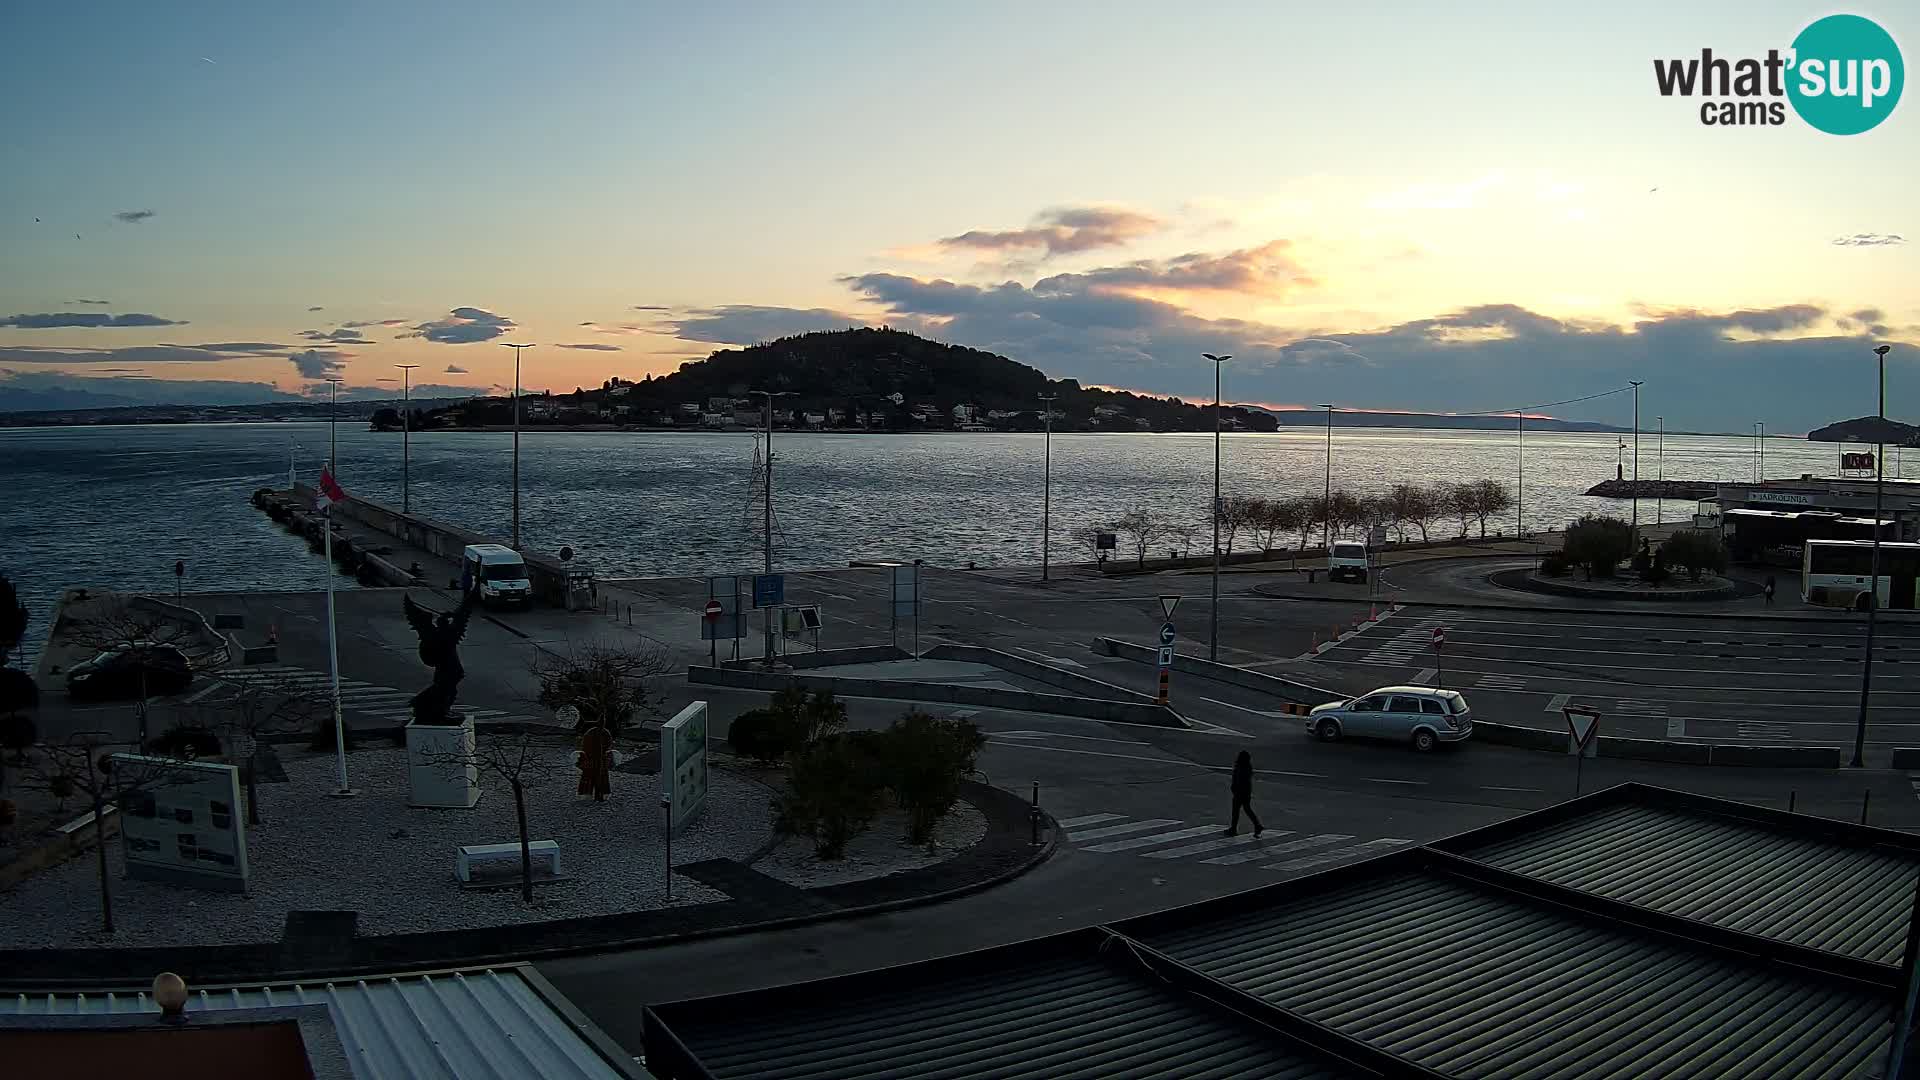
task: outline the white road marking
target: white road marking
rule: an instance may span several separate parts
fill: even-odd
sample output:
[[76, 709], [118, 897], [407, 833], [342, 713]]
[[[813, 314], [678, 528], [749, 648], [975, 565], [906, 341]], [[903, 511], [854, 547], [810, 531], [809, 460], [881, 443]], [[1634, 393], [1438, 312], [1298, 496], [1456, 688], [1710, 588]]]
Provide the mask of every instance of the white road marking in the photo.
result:
[[[1173, 849], [1146, 853], [1143, 857], [1159, 859], [1172, 859], [1252, 843], [1256, 838], [1249, 832], [1230, 837], [1221, 836], [1214, 839]], [[1285, 831], [1275, 831], [1275, 835], [1292, 835]], [[1920, 798], [1920, 786], [1916, 787], [1916, 796]], [[1219, 826], [1209, 826], [1218, 832]], [[1920, 781], [1916, 781], [1916, 785], [1920, 785]]]
[[[1251, 849], [1199, 860], [1204, 863], [1214, 865], [1233, 865], [1271, 857], [1276, 853], [1282, 853], [1312, 844], [1310, 840], [1293, 841], [1286, 844], [1271, 846], [1260, 844]], [[1273, 836], [1297, 835], [1291, 831], [1271, 830]], [[1261, 839], [1266, 840], [1267, 836], [1263, 835]]]
[[1162, 828], [1181, 824], [1178, 819], [1150, 819], [1142, 821], [1138, 821], [1068, 832], [1069, 839], [1078, 842]]
[[1553, 696], [1548, 702], [1543, 711], [1549, 713], [1560, 713], [1569, 702], [1571, 698], [1571, 694], [1561, 693]]
[[1064, 828], [1072, 828], [1081, 827], [1099, 822], [1117, 820], [1125, 816], [1112, 813], [1097, 813], [1057, 821], [1058, 825]]
[[1437, 669], [1433, 668], [1422, 668], [1414, 677], [1412, 681], [1414, 685], [1426, 686], [1437, 675]]
[[1381, 839], [1320, 853], [1302, 858], [1274, 864], [1264, 865], [1261, 869], [1280, 871], [1296, 870], [1327, 863], [1350, 857], [1371, 854], [1376, 849], [1412, 844], [1411, 840], [1391, 838]]
[[1113, 841], [1108, 843], [1091, 846], [1085, 850], [1097, 852], [1113, 852], [1130, 850], [1183, 840], [1208, 833], [1217, 833], [1222, 830], [1218, 824], [1207, 824], [1164, 833]]
[[1361, 778], [1366, 782], [1396, 784], [1414, 786], [1426, 786], [1429, 782], [1423, 781], [1386, 778]]
[[1495, 786], [1483, 786], [1482, 790], [1486, 790], [1512, 792], [1537, 793], [1543, 789], [1538, 789], [1523, 787]]
[[1667, 717], [1666, 736], [1670, 739], [1686, 738], [1686, 719], [1682, 717]]

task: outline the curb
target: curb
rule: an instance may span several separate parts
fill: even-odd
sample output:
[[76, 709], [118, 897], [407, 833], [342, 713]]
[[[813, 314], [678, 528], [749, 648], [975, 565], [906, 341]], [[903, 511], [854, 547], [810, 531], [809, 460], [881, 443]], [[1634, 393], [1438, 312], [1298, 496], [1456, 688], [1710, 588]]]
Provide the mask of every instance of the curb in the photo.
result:
[[[65, 979], [30, 976], [16, 980], [0, 974], [8, 992], [98, 988], [143, 984], [154, 970], [175, 970], [192, 983], [217, 984], [271, 981], [306, 981], [363, 976], [405, 968], [500, 965], [606, 952], [615, 952], [792, 928], [937, 904], [989, 889], [1018, 878], [1052, 857], [1058, 849], [1060, 830], [1053, 816], [1042, 810], [1042, 843], [1028, 848], [1025, 858], [988, 876], [936, 891], [827, 910], [726, 925], [610, 937], [595, 942], [504, 951], [476, 951], [432, 960], [415, 957], [321, 966], [244, 963], [208, 971], [191, 961], [208, 953], [206, 947], [188, 946], [127, 949], [57, 949], [4, 951], [0, 957], [10, 961], [37, 955], [55, 959], [42, 968], [60, 967], [77, 954], [89, 961], [127, 955], [140, 970]], [[280, 942], [227, 946], [270, 958], [279, 954]], [[979, 784], [991, 796], [1024, 808], [1029, 804], [1011, 792]], [[532, 931], [548, 924], [530, 923], [484, 928], [489, 931]], [[439, 931], [422, 937], [451, 937], [476, 931]], [[377, 953], [382, 936], [353, 939], [370, 943]], [[845, 884], [855, 886], [881, 881], [892, 874]], [[698, 910], [706, 905], [664, 909], [658, 912]], [[0, 971], [19, 970], [10, 963], [0, 965]], [[991, 837], [994, 813], [980, 806], [989, 816]], [[584, 918], [621, 918], [617, 915]]]
[[[1391, 600], [1398, 607], [1450, 608], [1471, 610], [1513, 611], [1576, 614], [1617, 615], [1651, 618], [1665, 617], [1688, 618], [1706, 618], [1820, 624], [1851, 624], [1859, 620], [1834, 616], [1773, 614], [1715, 611], [1673, 611], [1624, 606], [1612, 607], [1537, 606], [1464, 600], [1416, 599], [1402, 597]], [[1272, 591], [1269, 585], [1255, 585], [1251, 592], [1269, 599], [1310, 602], [1353, 604], [1361, 598], [1296, 595]], [[1920, 623], [1920, 613], [1910, 614], [1883, 608], [1878, 615], [1883, 620], [1891, 617], [1900, 622]]]
[[[1681, 742], [1600, 735], [1597, 757], [1710, 766], [1822, 769], [1841, 769], [1845, 753], [1838, 747], [1718, 744]], [[1549, 753], [1565, 754], [1568, 737], [1565, 731], [1474, 721], [1474, 738], [1493, 744]], [[1920, 766], [1920, 750], [1913, 750], [1910, 759]]]

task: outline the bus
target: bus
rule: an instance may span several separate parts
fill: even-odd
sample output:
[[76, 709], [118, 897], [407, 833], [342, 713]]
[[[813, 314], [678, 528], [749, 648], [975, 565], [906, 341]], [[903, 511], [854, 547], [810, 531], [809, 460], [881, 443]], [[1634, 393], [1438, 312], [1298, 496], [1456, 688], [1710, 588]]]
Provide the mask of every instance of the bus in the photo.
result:
[[[1806, 603], [1847, 607], [1863, 611], [1868, 603], [1869, 581], [1872, 577], [1873, 543], [1867, 540], [1808, 540], [1803, 547], [1803, 577], [1802, 598]], [[1874, 588], [1882, 608], [1911, 609], [1916, 608], [1916, 585], [1920, 580], [1920, 543], [1883, 541], [1879, 546], [1880, 574]]]

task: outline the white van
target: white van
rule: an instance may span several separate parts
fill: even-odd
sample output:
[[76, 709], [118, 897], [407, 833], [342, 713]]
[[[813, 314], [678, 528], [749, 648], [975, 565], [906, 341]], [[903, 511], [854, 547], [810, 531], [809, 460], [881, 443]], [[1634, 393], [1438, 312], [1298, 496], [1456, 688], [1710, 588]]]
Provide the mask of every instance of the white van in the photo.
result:
[[467, 545], [463, 550], [462, 573], [462, 587], [473, 593], [482, 605], [496, 607], [513, 606], [530, 607], [532, 602], [531, 582], [523, 559], [520, 554], [502, 544]]
[[1350, 578], [1363, 583], [1367, 580], [1370, 564], [1368, 549], [1364, 543], [1356, 541], [1335, 541], [1331, 547], [1328, 559], [1328, 576], [1330, 580], [1338, 581]]

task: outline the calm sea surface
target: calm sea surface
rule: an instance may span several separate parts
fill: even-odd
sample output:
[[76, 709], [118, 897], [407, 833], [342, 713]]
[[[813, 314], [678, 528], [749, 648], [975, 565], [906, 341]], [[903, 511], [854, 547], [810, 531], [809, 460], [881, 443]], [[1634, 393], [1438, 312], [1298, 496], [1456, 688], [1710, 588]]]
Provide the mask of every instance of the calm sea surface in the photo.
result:
[[[189, 590], [309, 588], [322, 582], [318, 560], [246, 502], [254, 488], [286, 484], [290, 458], [310, 484], [327, 452], [329, 431], [324, 423], [0, 430], [0, 570], [14, 579], [39, 616], [62, 587], [76, 585], [171, 590], [175, 559], [187, 561]], [[922, 558], [939, 565], [1038, 563], [1043, 439], [1039, 434], [847, 435], [775, 433], [776, 563], [787, 568], [844, 566], [848, 559]], [[569, 544], [604, 577], [752, 570], [759, 565], [757, 504], [750, 512], [755, 439], [746, 433], [523, 433], [521, 463], [522, 532], [527, 545], [549, 552]], [[1206, 527], [1213, 469], [1212, 438], [1206, 435], [1056, 435], [1053, 439], [1053, 557], [1086, 558], [1068, 539], [1071, 529], [1142, 506]], [[1513, 485], [1520, 458], [1510, 433], [1336, 428], [1332, 442], [1333, 485], [1368, 492], [1402, 481], [1497, 479]], [[511, 437], [506, 434], [432, 432], [412, 437], [411, 493], [413, 511], [504, 538], [509, 530]], [[1558, 526], [1582, 512], [1626, 510], [1626, 505], [1578, 494], [1614, 472], [1617, 440], [1610, 435], [1528, 433], [1525, 444], [1525, 519], [1528, 529]], [[1223, 437], [1223, 492], [1271, 495], [1318, 493], [1328, 453], [1323, 432], [1302, 430]], [[336, 432], [341, 483], [350, 493], [400, 504], [401, 438], [341, 424]], [[1666, 437], [1663, 475], [1675, 479], [1728, 480], [1753, 476], [1752, 441], [1744, 437]], [[1835, 447], [1773, 438], [1765, 450], [1768, 476], [1832, 472]], [[1640, 439], [1640, 476], [1652, 479], [1661, 469], [1655, 436]], [[1690, 514], [1692, 503], [1667, 502], [1665, 515]], [[1512, 516], [1489, 526], [1513, 530]]]

